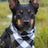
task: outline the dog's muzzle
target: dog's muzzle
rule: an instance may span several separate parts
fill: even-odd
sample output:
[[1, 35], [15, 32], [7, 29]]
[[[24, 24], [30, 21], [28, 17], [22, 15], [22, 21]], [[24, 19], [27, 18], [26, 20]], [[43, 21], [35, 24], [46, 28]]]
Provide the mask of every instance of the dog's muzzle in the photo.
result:
[[24, 27], [30, 27], [31, 24], [29, 20], [23, 20], [22, 24], [23, 24]]

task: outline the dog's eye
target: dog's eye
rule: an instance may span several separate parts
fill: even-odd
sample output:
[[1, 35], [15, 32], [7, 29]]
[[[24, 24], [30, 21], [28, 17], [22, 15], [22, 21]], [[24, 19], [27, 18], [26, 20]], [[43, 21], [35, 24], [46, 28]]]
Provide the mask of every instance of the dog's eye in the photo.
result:
[[21, 19], [22, 17], [20, 13], [17, 13], [17, 15], [18, 17], [16, 18]]
[[20, 13], [23, 14], [23, 10], [21, 10]]
[[31, 11], [32, 10], [28, 9], [28, 13], [31, 13]]
[[31, 12], [31, 16], [29, 17], [34, 18], [34, 14], [35, 13]]

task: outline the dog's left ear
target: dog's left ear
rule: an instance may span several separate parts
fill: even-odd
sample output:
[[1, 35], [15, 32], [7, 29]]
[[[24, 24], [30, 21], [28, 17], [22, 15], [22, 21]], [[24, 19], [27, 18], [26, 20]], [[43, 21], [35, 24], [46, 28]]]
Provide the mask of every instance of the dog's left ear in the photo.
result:
[[12, 9], [17, 6], [17, 4], [20, 2], [17, 0], [8, 0], [9, 4], [9, 7]]
[[31, 2], [35, 8], [39, 8], [39, 0], [30, 0], [30, 4]]
[[30, 3], [34, 6], [35, 10], [35, 15], [37, 13], [39, 6], [39, 0], [30, 0]]

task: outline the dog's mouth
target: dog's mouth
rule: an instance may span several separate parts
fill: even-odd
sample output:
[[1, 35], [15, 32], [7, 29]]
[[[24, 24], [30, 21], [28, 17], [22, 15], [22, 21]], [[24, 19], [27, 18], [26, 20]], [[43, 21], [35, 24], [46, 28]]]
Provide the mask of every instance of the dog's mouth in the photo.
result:
[[27, 31], [25, 30], [30, 30], [31, 28], [31, 24], [22, 24], [18, 26], [20, 27], [19, 28], [22, 30]]
[[20, 20], [18, 20], [18, 24], [17, 24], [20, 29], [21, 30], [25, 30], [23, 31], [30, 30], [32, 29], [33, 20], [29, 21], [31, 20], [24, 20], [23, 22]]

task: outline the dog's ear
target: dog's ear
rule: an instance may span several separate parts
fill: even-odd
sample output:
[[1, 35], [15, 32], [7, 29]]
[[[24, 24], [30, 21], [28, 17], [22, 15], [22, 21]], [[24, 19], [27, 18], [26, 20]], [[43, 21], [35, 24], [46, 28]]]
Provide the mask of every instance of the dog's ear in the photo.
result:
[[30, 3], [33, 5], [35, 9], [34, 8], [35, 11], [35, 15], [37, 13], [39, 6], [39, 0], [30, 0]]
[[16, 5], [20, 2], [17, 0], [8, 0], [9, 4], [9, 6], [12, 10], [15, 6], [16, 8]]
[[39, 0], [30, 0], [30, 4], [31, 2], [35, 8], [39, 8]]

